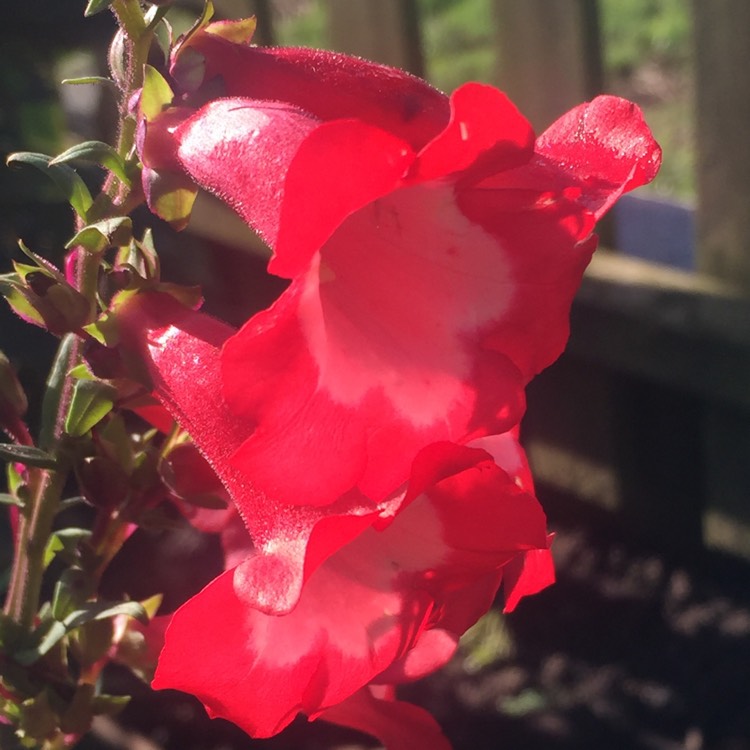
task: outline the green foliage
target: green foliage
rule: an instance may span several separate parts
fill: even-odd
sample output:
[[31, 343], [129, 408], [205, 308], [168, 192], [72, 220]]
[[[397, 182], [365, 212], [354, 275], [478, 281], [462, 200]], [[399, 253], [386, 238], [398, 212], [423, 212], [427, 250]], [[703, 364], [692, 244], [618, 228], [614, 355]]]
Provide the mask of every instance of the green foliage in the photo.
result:
[[53, 158], [48, 155], [30, 152], [19, 152], [10, 155], [7, 160], [8, 165], [17, 164], [29, 165], [34, 167], [51, 178], [63, 194], [65, 198], [79, 215], [85, 218], [87, 212], [93, 202], [91, 195], [83, 181], [72, 168], [64, 164], [51, 164]]
[[610, 74], [621, 75], [632, 71], [645, 63], [657, 63], [674, 67], [688, 62], [690, 51], [690, 14], [687, 0], [600, 0], [602, 28], [605, 41], [604, 48], [605, 64]]
[[418, 0], [422, 19], [422, 38], [427, 70], [431, 81], [440, 89], [450, 91], [467, 80], [493, 82], [495, 55], [493, 33], [493, 23], [490, 0]]
[[132, 238], [132, 220], [128, 217], [115, 217], [100, 221], [82, 228], [66, 245], [66, 249], [79, 246], [91, 252], [100, 252], [110, 247], [119, 247], [128, 244]]
[[108, 169], [126, 184], [130, 186], [130, 180], [126, 172], [126, 166], [124, 161], [114, 148], [108, 144], [98, 141], [87, 141], [71, 147], [51, 161], [49, 166], [78, 160], [96, 163], [101, 165]]
[[114, 404], [115, 388], [99, 380], [81, 379], [75, 383], [72, 398], [65, 422], [65, 432], [74, 437], [81, 437], [105, 417], [111, 410]]
[[277, 30], [278, 43], [285, 46], [300, 46], [321, 47], [325, 48], [328, 44], [326, 29], [327, 18], [323, 4], [320, 0], [313, 0], [295, 12], [281, 18]]

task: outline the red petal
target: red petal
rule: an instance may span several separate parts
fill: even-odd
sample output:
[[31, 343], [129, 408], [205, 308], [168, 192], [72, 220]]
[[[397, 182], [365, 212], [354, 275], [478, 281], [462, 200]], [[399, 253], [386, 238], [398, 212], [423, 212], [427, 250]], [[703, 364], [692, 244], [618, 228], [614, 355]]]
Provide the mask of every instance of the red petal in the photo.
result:
[[[289, 167], [285, 182], [279, 233], [274, 256], [269, 265], [269, 271], [283, 277], [292, 278], [306, 271], [314, 254], [350, 214], [397, 187], [414, 159], [414, 153], [406, 142], [380, 129], [355, 120], [342, 120], [321, 125], [302, 142]], [[255, 179], [265, 179], [260, 172]]]
[[[231, 719], [254, 737], [269, 737], [284, 728], [300, 711], [313, 716], [350, 696], [397, 658], [411, 634], [405, 629], [421, 623], [429, 612], [429, 598], [417, 591], [406, 597], [389, 584], [395, 573], [387, 566], [375, 567], [354, 548], [338, 554], [311, 576], [295, 610], [286, 616], [265, 615], [247, 605], [245, 580], [233, 570], [222, 575], [174, 614], [153, 685], [157, 689], [168, 687], [185, 690], [199, 697], [212, 715]], [[195, 653], [196, 633], [200, 633], [201, 653]]]
[[[492, 236], [504, 250], [508, 279], [508, 303], [502, 318], [485, 329], [484, 346], [507, 357], [521, 371], [526, 382], [558, 358], [568, 339], [570, 306], [596, 246], [596, 238], [589, 235], [594, 225], [586, 220], [587, 214], [565, 199], [525, 207], [503, 210], [501, 201], [511, 189], [464, 189], [457, 198], [464, 213]], [[590, 238], [584, 242], [579, 241], [581, 236]]]
[[533, 153], [534, 133], [529, 123], [505, 94], [492, 87], [475, 83], [469, 83], [462, 86], [451, 95], [451, 118], [448, 125], [419, 155], [416, 178], [423, 180], [438, 179], [450, 174], [465, 171], [459, 178], [463, 181], [515, 166], [528, 160]]
[[219, 361], [220, 345], [234, 330], [205, 315], [185, 308], [167, 295], [139, 294], [117, 309], [124, 348], [144, 360], [152, 379], [155, 393], [173, 416], [190, 435], [226, 488], [242, 516], [258, 553], [248, 565], [246, 576], [255, 581], [255, 604], [267, 611], [284, 612], [294, 607], [302, 585], [307, 543], [317, 523], [326, 519], [326, 532], [315, 536], [315, 560], [317, 564], [371, 523], [376, 506], [359, 496], [341, 499], [324, 509], [306, 506], [292, 507], [263, 492], [233, 467], [229, 458], [255, 426], [230, 410], [221, 396]]
[[276, 241], [287, 170], [301, 143], [320, 124], [317, 118], [286, 105], [240, 98], [215, 100], [202, 108], [175, 131], [174, 136], [178, 143], [178, 156], [183, 167], [193, 180], [226, 202], [272, 246]]
[[320, 718], [326, 721], [358, 730], [377, 738], [387, 750], [451, 750], [451, 746], [433, 717], [425, 710], [412, 704], [400, 701], [377, 699], [368, 688], [364, 688], [344, 702], [325, 711]]
[[206, 81], [218, 75], [223, 80], [225, 95], [232, 97], [242, 97], [281, 102], [302, 110], [323, 121], [353, 118], [387, 131], [409, 143], [416, 151], [434, 137], [448, 122], [449, 112], [447, 97], [423, 81], [400, 70], [335, 52], [311, 49], [287, 48], [268, 49], [234, 44], [205, 33], [191, 39], [191, 49], [200, 51], [206, 57]]
[[507, 429], [519, 419], [523, 406], [520, 373], [508, 359], [479, 348], [488, 327], [509, 315], [508, 305], [519, 291], [507, 271], [511, 263], [503, 247], [478, 224], [471, 223], [455, 204], [452, 187], [440, 183], [400, 189], [352, 214], [327, 241], [307, 274], [296, 281], [271, 310], [255, 317], [225, 345], [223, 354], [225, 394], [232, 407], [259, 426], [237, 454], [235, 465], [265, 491], [289, 502], [326, 504], [353, 487], [379, 501], [405, 481], [412, 456], [424, 445], [441, 440], [460, 442], [472, 435]]
[[[256, 609], [259, 574], [248, 580], [245, 563], [213, 582], [174, 615], [155, 681], [155, 687], [174, 687], [196, 694], [213, 714], [231, 719], [252, 734], [265, 737], [281, 730], [300, 710], [312, 718], [347, 698], [373, 679], [413, 679], [443, 664], [452, 653], [458, 636], [488, 607], [499, 583], [499, 570], [520, 550], [546, 544], [543, 513], [533, 497], [523, 492], [506, 472], [496, 466], [485, 450], [443, 446], [415, 463], [415, 481], [422, 482], [425, 476], [439, 478], [438, 483], [400, 510], [384, 530], [367, 529], [319, 566], [308, 580], [295, 609], [282, 617], [265, 614]], [[204, 652], [195, 653], [195, 633], [200, 633]], [[262, 565], [264, 558], [257, 554], [247, 562]], [[445, 477], [452, 466], [458, 473]]]
[[550, 550], [546, 548], [526, 551], [520, 554], [503, 569], [503, 586], [505, 597], [504, 612], [510, 612], [514, 610], [521, 598], [537, 593], [555, 582], [555, 575], [554, 562]]
[[640, 109], [629, 101], [613, 96], [602, 96], [571, 110], [550, 126], [537, 141], [536, 152], [544, 160], [558, 168], [570, 182], [580, 184], [584, 191], [579, 202], [600, 218], [623, 193], [649, 182], [655, 177], [660, 165], [661, 151], [644, 120]]

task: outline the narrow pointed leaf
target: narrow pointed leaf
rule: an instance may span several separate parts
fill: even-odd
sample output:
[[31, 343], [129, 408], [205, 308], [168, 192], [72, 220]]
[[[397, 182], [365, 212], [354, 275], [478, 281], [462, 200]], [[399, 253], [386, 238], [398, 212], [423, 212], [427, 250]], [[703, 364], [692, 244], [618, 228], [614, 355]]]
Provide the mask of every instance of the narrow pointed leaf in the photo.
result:
[[[23, 241], [18, 240], [18, 245], [20, 250], [40, 268], [47, 272], [48, 274], [61, 283], [66, 283], [65, 277], [56, 266], [28, 248]], [[14, 264], [18, 269], [18, 264]]]
[[115, 217], [100, 221], [82, 228], [66, 245], [66, 249], [81, 246], [92, 252], [100, 252], [111, 246], [120, 246], [127, 245], [132, 237], [132, 220], [128, 217]]
[[108, 8], [111, 3], [111, 0], [89, 0], [86, 8], [84, 12], [84, 17], [89, 17], [98, 13]]
[[114, 92], [118, 91], [117, 86], [113, 80], [109, 78], [100, 76], [85, 76], [76, 78], [64, 79], [60, 82], [63, 84], [70, 85], [90, 85], [88, 84], [102, 85], [110, 89]]
[[27, 666], [35, 662], [47, 653], [65, 636], [67, 631], [65, 625], [61, 622], [51, 618], [41, 623], [33, 635], [37, 638], [37, 645], [32, 648], [27, 648], [16, 652], [13, 656], [14, 660], [22, 665]]
[[93, 620], [101, 620], [123, 615], [134, 618], [147, 625], [149, 618], [147, 612], [139, 602], [132, 601], [112, 603], [114, 602], [98, 601], [100, 602], [90, 602], [66, 617], [64, 623], [67, 629], [71, 630]]
[[71, 366], [76, 358], [79, 338], [73, 334], [67, 334], [62, 340], [58, 348], [53, 365], [48, 376], [42, 406], [42, 417], [39, 441], [40, 446], [44, 448], [54, 445], [59, 405]]
[[160, 114], [164, 108], [172, 102], [174, 95], [168, 83], [158, 71], [151, 66], [146, 64], [144, 74], [144, 83], [141, 94], [140, 105], [142, 114], [148, 122]]
[[50, 165], [61, 164], [77, 160], [91, 162], [102, 165], [112, 172], [127, 185], [130, 185], [130, 179], [127, 174], [124, 160], [112, 146], [100, 141], [93, 140], [78, 144], [70, 148], [50, 161]]
[[0, 493], [0, 505], [13, 505], [19, 507], [23, 507], [24, 504], [22, 500], [10, 494], [6, 493]]
[[104, 382], [93, 380], [79, 380], [75, 385], [70, 406], [65, 423], [65, 432], [74, 437], [79, 437], [83, 435], [99, 422], [113, 408], [115, 390]]
[[45, 548], [43, 563], [45, 568], [49, 565], [57, 554], [62, 552], [68, 555], [68, 562], [73, 562], [72, 558], [80, 541], [83, 539], [91, 536], [91, 531], [85, 529], [72, 527], [55, 531], [50, 537]]
[[52, 179], [62, 191], [66, 199], [78, 214], [84, 219], [93, 202], [90, 192], [81, 178], [74, 170], [65, 164], [49, 165], [53, 158], [43, 154], [28, 152], [17, 152], [7, 157], [7, 164], [25, 164], [33, 166], [44, 173]]
[[57, 461], [53, 456], [38, 448], [27, 446], [3, 443], [0, 443], [0, 458], [6, 461], [10, 461], [20, 463], [24, 465], [37, 468], [52, 469], [57, 468]]
[[132, 696], [124, 695], [115, 695], [103, 694], [94, 697], [91, 703], [91, 707], [94, 715], [103, 715], [112, 716], [117, 714], [123, 710], [128, 704]]
[[175, 48], [175, 54], [177, 54], [181, 47], [185, 46], [193, 36], [203, 28], [208, 25], [214, 14], [214, 8], [211, 0], [206, 0], [203, 10], [201, 15], [190, 29], [183, 35], [179, 39]]

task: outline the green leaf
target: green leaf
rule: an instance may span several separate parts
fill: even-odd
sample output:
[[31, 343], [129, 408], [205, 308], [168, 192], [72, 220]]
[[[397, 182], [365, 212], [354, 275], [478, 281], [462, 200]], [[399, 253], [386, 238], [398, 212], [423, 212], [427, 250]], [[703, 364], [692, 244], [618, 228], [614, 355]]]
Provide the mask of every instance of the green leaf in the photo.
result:
[[62, 191], [66, 199], [74, 209], [84, 219], [93, 202], [90, 192], [81, 178], [74, 170], [65, 164], [49, 165], [53, 158], [43, 154], [28, 152], [19, 152], [9, 155], [6, 161], [7, 165], [16, 164], [25, 164], [33, 166], [49, 176]]
[[112, 716], [117, 714], [125, 708], [131, 699], [131, 696], [125, 695], [116, 695], [102, 694], [94, 697], [91, 704], [94, 715], [105, 715]]
[[115, 217], [99, 221], [82, 228], [66, 245], [66, 250], [76, 246], [81, 246], [91, 252], [100, 252], [111, 246], [119, 247], [128, 244], [132, 237], [132, 220], [128, 217]]
[[41, 327], [45, 327], [45, 322], [43, 317], [34, 306], [29, 297], [29, 292], [17, 274], [6, 274], [0, 277], [0, 293], [5, 299], [8, 304], [17, 315], [27, 322], [32, 323]]
[[204, 7], [201, 15], [190, 29], [179, 39], [175, 49], [177, 55], [180, 51], [181, 47], [186, 46], [190, 39], [203, 28], [208, 25], [215, 11], [211, 0], [205, 0]]
[[73, 563], [75, 553], [78, 545], [81, 540], [91, 536], [91, 531], [86, 529], [72, 528], [61, 529], [52, 533], [47, 542], [44, 553], [43, 560], [43, 564], [45, 568], [51, 563], [55, 556], [61, 553], [68, 558], [67, 562]]
[[108, 313], [104, 313], [93, 323], [83, 326], [83, 330], [102, 345], [109, 347], [116, 346], [119, 342], [119, 338], [115, 316]]
[[152, 173], [150, 182], [152, 211], [158, 216], [168, 222], [173, 229], [180, 231], [187, 226], [198, 191], [194, 183], [184, 176], [173, 172], [164, 171]]
[[89, 17], [94, 15], [108, 8], [111, 3], [111, 0], [89, 0], [86, 8], [84, 12], [84, 17]]
[[49, 617], [43, 620], [33, 633], [36, 644], [34, 647], [22, 649], [13, 654], [13, 659], [18, 663], [25, 666], [32, 664], [51, 650], [66, 634], [66, 626], [61, 622]]
[[[27, 247], [23, 241], [19, 240], [17, 244], [20, 250], [31, 260], [32, 260], [37, 268], [42, 270], [60, 283], [67, 283], [65, 277], [56, 266]], [[32, 272], [38, 269], [30, 267], [20, 264], [14, 263], [15, 268], [29, 268]]]
[[65, 432], [74, 437], [80, 437], [85, 434], [111, 411], [114, 404], [115, 389], [111, 386], [98, 380], [78, 380], [75, 385], [70, 405], [65, 422]]
[[153, 30], [157, 48], [162, 53], [165, 65], [169, 65], [170, 54], [173, 44], [173, 35], [172, 28], [168, 21], [164, 16], [168, 9], [168, 6], [152, 6], [151, 10], [155, 10], [161, 12], [156, 14], [149, 12], [146, 15], [147, 28]]
[[85, 85], [90, 84], [103, 85], [108, 88], [117, 93], [119, 91], [114, 81], [110, 78], [98, 76], [87, 76], [68, 79], [63, 79], [60, 83], [68, 85]]
[[141, 241], [135, 241], [136, 246], [139, 251], [138, 256], [142, 263], [139, 263], [142, 267], [144, 278], [155, 280], [159, 280], [160, 276], [160, 265], [154, 242], [152, 229], [150, 227], [145, 230]]
[[78, 685], [72, 699], [60, 719], [60, 729], [64, 734], [84, 735], [91, 727], [91, 723], [93, 718], [92, 701], [95, 691], [95, 685], [84, 682]]
[[140, 103], [141, 113], [148, 122], [158, 116], [163, 110], [166, 107], [172, 103], [174, 96], [172, 90], [167, 82], [159, 72], [152, 66], [146, 65], [144, 69], [144, 82], [140, 99]]
[[[64, 571], [55, 586], [51, 603], [51, 614], [57, 620], [63, 621], [65, 617], [86, 601], [92, 586], [83, 571], [75, 567], [71, 567]], [[74, 562], [75, 552], [81, 539], [88, 538], [90, 534], [80, 534], [74, 533], [69, 535], [67, 539], [62, 539], [61, 543], [68, 545], [69, 561]], [[77, 532], [85, 531], [81, 529], [68, 529], [64, 531]]]
[[88, 505], [88, 503], [83, 496], [74, 496], [72, 497], [63, 499], [58, 506], [57, 512], [58, 514], [67, 510], [72, 507], [83, 505]]
[[105, 167], [115, 174], [123, 182], [128, 186], [132, 183], [126, 172], [125, 161], [115, 149], [110, 145], [101, 141], [91, 140], [76, 145], [68, 149], [50, 161], [50, 165], [55, 165], [77, 160], [96, 163]]
[[143, 606], [137, 602], [115, 602], [98, 601], [86, 603], [72, 612], [62, 621], [57, 620], [48, 615], [44, 618], [33, 634], [35, 646], [17, 651], [13, 655], [14, 660], [18, 663], [25, 666], [32, 664], [47, 653], [63, 638], [70, 632], [90, 621], [107, 619], [121, 615], [128, 616], [147, 624], [148, 616]]
[[0, 493], [0, 504], [5, 505], [9, 505], [16, 506], [21, 508], [24, 506], [24, 502], [18, 498], [10, 494], [4, 493]]
[[53, 456], [38, 448], [31, 446], [27, 446], [5, 443], [0, 443], [0, 458], [6, 461], [17, 462], [31, 467], [47, 469], [53, 469], [57, 467], [57, 461]]
[[46, 382], [46, 388], [42, 405], [42, 417], [39, 444], [44, 448], [54, 445], [60, 401], [68, 381], [68, 372], [76, 359], [79, 339], [75, 334], [67, 334], [61, 341]]
[[163, 594], [156, 594], [140, 602], [147, 614], [149, 620], [153, 619], [156, 615], [160, 606], [161, 606], [163, 599]]
[[66, 617], [63, 622], [68, 630], [72, 630], [90, 621], [107, 619], [122, 615], [131, 617], [145, 624], [150, 620], [144, 607], [139, 602], [131, 601], [112, 603], [114, 602], [98, 601], [88, 603]]

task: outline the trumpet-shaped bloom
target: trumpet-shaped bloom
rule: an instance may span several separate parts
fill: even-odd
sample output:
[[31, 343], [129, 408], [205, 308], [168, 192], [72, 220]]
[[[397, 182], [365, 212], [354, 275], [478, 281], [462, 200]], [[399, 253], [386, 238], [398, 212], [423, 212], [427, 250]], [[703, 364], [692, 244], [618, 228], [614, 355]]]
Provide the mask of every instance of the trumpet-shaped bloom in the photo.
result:
[[260, 50], [202, 31], [192, 37], [173, 63], [178, 82], [186, 58], [203, 57], [203, 88], [225, 93], [188, 115], [183, 107], [151, 122], [144, 143], [169, 144], [169, 163], [234, 207], [274, 250], [269, 270], [292, 281], [275, 306], [256, 316], [226, 342], [222, 355], [222, 387], [228, 407], [252, 426], [229, 459], [237, 473], [263, 494], [300, 506], [329, 506], [350, 492], [381, 501], [405, 481], [412, 458], [422, 446], [440, 440], [457, 442], [510, 429], [523, 415], [525, 383], [559, 355], [567, 338], [569, 305], [595, 245], [593, 224], [621, 193], [652, 179], [660, 153], [635, 106], [616, 97], [601, 97], [568, 113], [539, 138], [505, 95], [491, 87], [468, 83], [448, 98], [404, 73], [336, 54], [309, 50]]
[[504, 94], [488, 86], [467, 83], [448, 98], [405, 73], [345, 56], [310, 50], [262, 50], [240, 43], [228, 26], [208, 27], [187, 38], [173, 58], [172, 75], [181, 88], [172, 108], [141, 123], [139, 146], [151, 180], [161, 171], [178, 173], [229, 203], [268, 243], [273, 253], [268, 270], [292, 282], [274, 305], [236, 331], [163, 295], [138, 294], [117, 310], [124, 350], [144, 360], [158, 398], [189, 433], [229, 493], [249, 536], [244, 538], [237, 518], [221, 532], [234, 564], [174, 615], [156, 677], [156, 687], [179, 687], [199, 696], [212, 714], [231, 719], [255, 735], [268, 737], [301, 713], [370, 731], [394, 748], [424, 728], [439, 746], [438, 731], [421, 710], [391, 700], [391, 685], [426, 674], [449, 658], [459, 637], [489, 606], [502, 583], [508, 607], [551, 581], [551, 566], [543, 514], [533, 494], [523, 454], [515, 439], [528, 380], [558, 357], [567, 339], [569, 306], [596, 244], [594, 224], [621, 194], [653, 178], [660, 154], [636, 106], [615, 97], [601, 97], [569, 112], [539, 137]]
[[[229, 569], [176, 612], [168, 631], [155, 682], [156, 687], [176, 687], [197, 695], [212, 714], [230, 719], [258, 737], [278, 732], [300, 712], [387, 736], [392, 705], [385, 711], [381, 700], [360, 691], [373, 681], [391, 684], [418, 678], [443, 664], [453, 653], [459, 636], [489, 607], [502, 582], [508, 607], [552, 581], [544, 514], [534, 496], [524, 455], [513, 433], [476, 439], [468, 447], [439, 441], [422, 448], [412, 462], [407, 483], [382, 503], [346, 497], [329, 507], [284, 505], [272, 497], [264, 497], [263, 513], [241, 521], [239, 516], [215, 510], [218, 525], [201, 524], [221, 533]], [[219, 390], [221, 344], [233, 331], [224, 324], [182, 306], [166, 295], [139, 294], [117, 311], [125, 351], [139, 353], [149, 370], [156, 394], [191, 435], [241, 511], [255, 491], [227, 461], [244, 435], [248, 425], [228, 410]], [[415, 708], [396, 703], [401, 720], [420, 726], [429, 719]], [[307, 578], [305, 587], [289, 572], [304, 566]], [[194, 648], [197, 632], [203, 647]]]
[[[417, 678], [437, 668], [453, 654], [459, 636], [489, 607], [502, 579], [504, 567], [530, 550], [547, 550], [544, 516], [533, 494], [520, 487], [488, 451], [497, 442], [499, 455], [510, 435], [483, 440], [484, 449], [435, 443], [417, 456], [410, 481], [395, 516], [385, 528], [371, 527], [333, 554], [311, 575], [293, 612], [282, 616], [266, 614], [253, 607], [253, 591], [248, 598], [242, 564], [224, 573], [179, 610], [171, 623], [154, 682], [155, 687], [176, 687], [197, 695], [212, 714], [233, 720], [254, 736], [269, 736], [281, 730], [301, 711], [313, 719], [349, 698], [371, 681], [393, 683]], [[550, 582], [544, 577], [527, 583], [529, 588]], [[195, 633], [201, 633], [201, 650], [195, 650]]]

